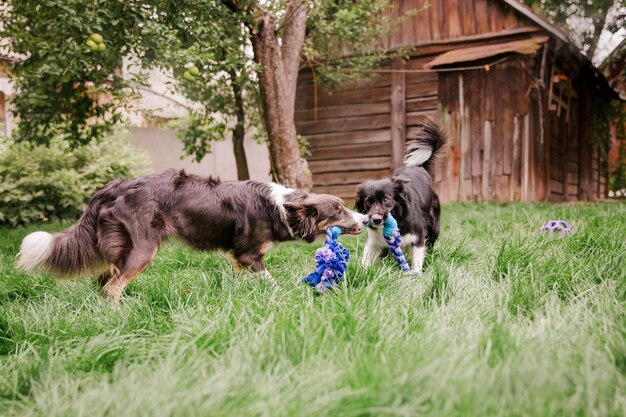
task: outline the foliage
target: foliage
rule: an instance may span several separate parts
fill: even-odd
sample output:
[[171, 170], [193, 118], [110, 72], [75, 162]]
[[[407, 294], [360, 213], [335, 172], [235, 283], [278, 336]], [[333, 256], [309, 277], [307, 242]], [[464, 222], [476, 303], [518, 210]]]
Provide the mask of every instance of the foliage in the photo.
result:
[[[286, 2], [282, 0], [255, 2], [242, 2], [203, 0], [132, 0], [38, 0], [34, 1], [11, 1], [0, 14], [0, 37], [11, 39], [11, 50], [28, 58], [13, 65], [17, 91], [14, 108], [21, 121], [16, 139], [48, 144], [52, 137], [62, 136], [73, 145], [81, 145], [99, 137], [121, 119], [120, 108], [127, 105], [133, 87], [144, 80], [143, 70], [152, 67], [171, 69], [176, 81], [173, 87], [199, 106], [193, 108], [191, 117], [181, 125], [185, 150], [200, 159], [209, 151], [211, 141], [222, 139], [224, 130], [237, 111], [232, 85], [237, 84], [243, 93], [247, 123], [262, 134], [265, 130], [261, 122], [257, 68], [253, 59], [250, 39], [258, 10], [264, 10], [278, 20], [285, 18]], [[371, 49], [378, 38], [391, 29], [393, 21], [382, 16], [389, 0], [360, 1], [310, 0], [304, 3], [309, 12], [307, 35], [303, 55], [316, 64], [323, 80], [334, 84], [362, 75], [362, 70], [373, 66], [386, 56]], [[138, 69], [131, 80], [124, 80], [119, 73], [124, 57], [132, 57], [138, 61]], [[93, 32], [102, 34], [107, 49], [103, 52], [93, 52], [85, 44]], [[351, 59], [338, 60], [344, 45], [351, 45]], [[184, 74], [192, 65], [200, 71], [193, 77]], [[259, 7], [230, 7], [239, 3], [254, 4]]]
[[[348, 80], [362, 79], [368, 69], [376, 68], [383, 60], [389, 59], [392, 53], [381, 48], [379, 40], [404, 19], [419, 11], [412, 11], [399, 18], [391, 17], [390, 9], [394, 6], [387, 0], [375, 0], [351, 2], [337, 1], [315, 0], [308, 16], [307, 25], [309, 30], [302, 53], [310, 65], [315, 64], [315, 69], [322, 82], [334, 87]], [[406, 51], [396, 51], [396, 55], [403, 55]]]
[[[118, 71], [122, 68], [122, 57], [129, 55], [140, 56], [146, 63], [156, 59], [163, 34], [152, 9], [139, 1], [113, 0], [39, 0], [35, 1], [13, 1], [5, 4], [0, 12], [0, 38], [10, 40], [11, 51], [26, 57], [11, 67], [17, 92], [13, 100], [14, 110], [21, 120], [15, 135], [15, 140], [46, 144], [56, 137], [62, 137], [74, 145], [83, 145], [101, 136], [121, 119], [119, 108], [127, 103], [132, 82], [124, 80]], [[99, 52], [92, 51], [86, 44], [93, 33], [102, 35], [106, 50]]]
[[[614, 117], [612, 121], [615, 127], [616, 138], [618, 147], [617, 152], [617, 157], [615, 161], [609, 161], [609, 173], [608, 184], [609, 190], [614, 192], [626, 190], [626, 108], [623, 102], [615, 102], [613, 105], [615, 109], [614, 113]], [[626, 193], [622, 195], [626, 198]]]
[[196, 112], [192, 112], [186, 117], [173, 121], [169, 124], [176, 132], [177, 137], [182, 141], [185, 155], [193, 155], [196, 162], [200, 162], [206, 154], [210, 152], [212, 142], [221, 140], [225, 137], [228, 126], [224, 118], [207, 117], [204, 115]]
[[590, 59], [594, 57], [602, 31], [607, 30], [613, 34], [626, 24], [626, 7], [622, 0], [522, 0], [527, 4], [549, 19], [553, 23], [563, 27], [577, 45]]
[[71, 150], [67, 143], [59, 138], [53, 138], [48, 146], [20, 142], [11, 144], [5, 149], [0, 151], [0, 224], [14, 225], [36, 221], [47, 221], [51, 219], [72, 219], [79, 216], [91, 194], [103, 185], [118, 177], [131, 178], [147, 171], [147, 156], [130, 146], [128, 132], [118, 131], [108, 136], [100, 144], [94, 143]]
[[[402, 275], [391, 258], [364, 270], [358, 263], [366, 237], [341, 236], [340, 240], [353, 254], [341, 289], [318, 297], [300, 280], [312, 270], [314, 253], [323, 243], [307, 245], [292, 243], [279, 244], [266, 255], [268, 269], [279, 284], [274, 286], [255, 275], [235, 273], [222, 254], [195, 251], [176, 242], [165, 242], [150, 267], [130, 284], [118, 309], [100, 299], [90, 279], [59, 281], [43, 273], [30, 276], [13, 269], [21, 238], [35, 230], [59, 231], [69, 224], [38, 224], [0, 232], [0, 407], [3, 417], [128, 416], [328, 416], [439, 416], [622, 416], [626, 414], [626, 277], [624, 247], [626, 204], [453, 204], [442, 207], [442, 232], [420, 278]], [[554, 236], [538, 236], [539, 227], [548, 219], [570, 219], [577, 233], [565, 239]]]
[[[234, 119], [239, 110], [235, 95], [235, 89], [239, 89], [243, 97], [243, 110], [250, 124], [260, 127], [258, 88], [255, 82], [255, 65], [248, 52], [249, 46], [243, 15], [234, 13], [220, 3], [210, 0], [187, 0], [179, 2], [157, 1], [158, 8], [164, 16], [161, 22], [174, 35], [166, 39], [161, 46], [164, 57], [162, 65], [172, 68], [176, 83], [173, 87], [198, 106], [191, 110], [188, 118], [177, 123], [178, 136], [183, 142], [185, 154], [192, 155], [199, 162], [211, 149], [211, 143], [224, 139], [228, 128], [232, 128], [235, 123]], [[193, 79], [185, 78], [184, 73], [191, 65], [198, 67], [199, 73]]]

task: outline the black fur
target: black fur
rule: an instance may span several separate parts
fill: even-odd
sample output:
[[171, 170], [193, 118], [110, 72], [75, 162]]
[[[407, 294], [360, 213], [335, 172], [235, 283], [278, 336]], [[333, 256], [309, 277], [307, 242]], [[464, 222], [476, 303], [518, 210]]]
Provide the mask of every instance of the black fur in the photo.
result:
[[429, 121], [411, 144], [407, 146], [407, 162], [413, 152], [431, 148], [432, 152], [429, 158], [419, 165], [405, 165], [394, 172], [391, 178], [365, 182], [357, 187], [356, 202], [356, 207], [359, 212], [367, 215], [375, 226], [384, 224], [390, 212], [397, 221], [401, 235], [412, 234], [417, 237], [416, 242], [412, 245], [418, 247], [425, 246], [432, 248], [439, 235], [440, 225], [440, 204], [439, 199], [432, 186], [431, 171], [439, 150], [445, 145], [445, 136], [435, 122]]

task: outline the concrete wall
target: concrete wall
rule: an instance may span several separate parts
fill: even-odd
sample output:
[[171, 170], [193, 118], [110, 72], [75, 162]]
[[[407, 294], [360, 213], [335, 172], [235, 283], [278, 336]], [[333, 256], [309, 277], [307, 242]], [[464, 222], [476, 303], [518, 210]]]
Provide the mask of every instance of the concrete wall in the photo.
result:
[[[180, 159], [183, 152], [183, 147], [181, 142], [176, 136], [174, 131], [169, 129], [130, 127], [126, 127], [130, 133], [132, 145], [147, 152], [152, 160], [152, 168], [154, 172], [160, 172], [170, 168], [183, 169], [190, 173], [219, 176], [223, 180], [237, 180], [237, 174], [231, 139], [228, 137], [223, 141], [212, 143], [212, 153], [206, 156], [200, 163], [196, 163], [191, 157]], [[246, 139], [245, 145], [251, 179], [262, 181], [271, 181], [268, 148], [264, 145], [260, 145], [250, 139]]]

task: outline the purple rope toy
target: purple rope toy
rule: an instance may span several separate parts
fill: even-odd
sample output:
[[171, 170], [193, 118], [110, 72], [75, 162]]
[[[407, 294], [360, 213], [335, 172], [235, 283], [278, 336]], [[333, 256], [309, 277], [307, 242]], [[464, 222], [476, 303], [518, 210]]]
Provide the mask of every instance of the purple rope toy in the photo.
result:
[[342, 231], [340, 227], [332, 226], [326, 232], [326, 238], [324, 247], [318, 249], [314, 258], [316, 262], [316, 266], [315, 271], [304, 278], [303, 281], [316, 288], [319, 292], [323, 292], [338, 286], [344, 276], [350, 257], [349, 251], [340, 243], [337, 240]]
[[570, 234], [574, 233], [572, 226], [568, 223], [562, 220], [551, 220], [545, 223], [544, 223], [540, 230], [540, 234], [547, 231], [551, 233], [561, 232], [561, 237], [565, 237]]

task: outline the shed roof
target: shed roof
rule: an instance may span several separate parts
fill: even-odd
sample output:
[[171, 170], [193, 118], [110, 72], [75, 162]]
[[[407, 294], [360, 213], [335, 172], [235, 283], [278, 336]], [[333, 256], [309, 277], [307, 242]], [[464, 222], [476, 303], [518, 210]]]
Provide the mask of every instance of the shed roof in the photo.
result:
[[474, 61], [499, 55], [509, 53], [515, 53], [525, 55], [532, 55], [540, 48], [542, 44], [548, 41], [549, 36], [536, 36], [531, 38], [494, 44], [490, 44], [452, 50], [437, 56], [437, 57], [424, 66], [427, 68], [431, 68], [443, 65], [465, 62]]
[[500, 0], [509, 6], [513, 9], [522, 14], [563, 42], [570, 43], [568, 36], [559, 28], [547, 20], [543, 17], [536, 13], [529, 7], [517, 0]]

